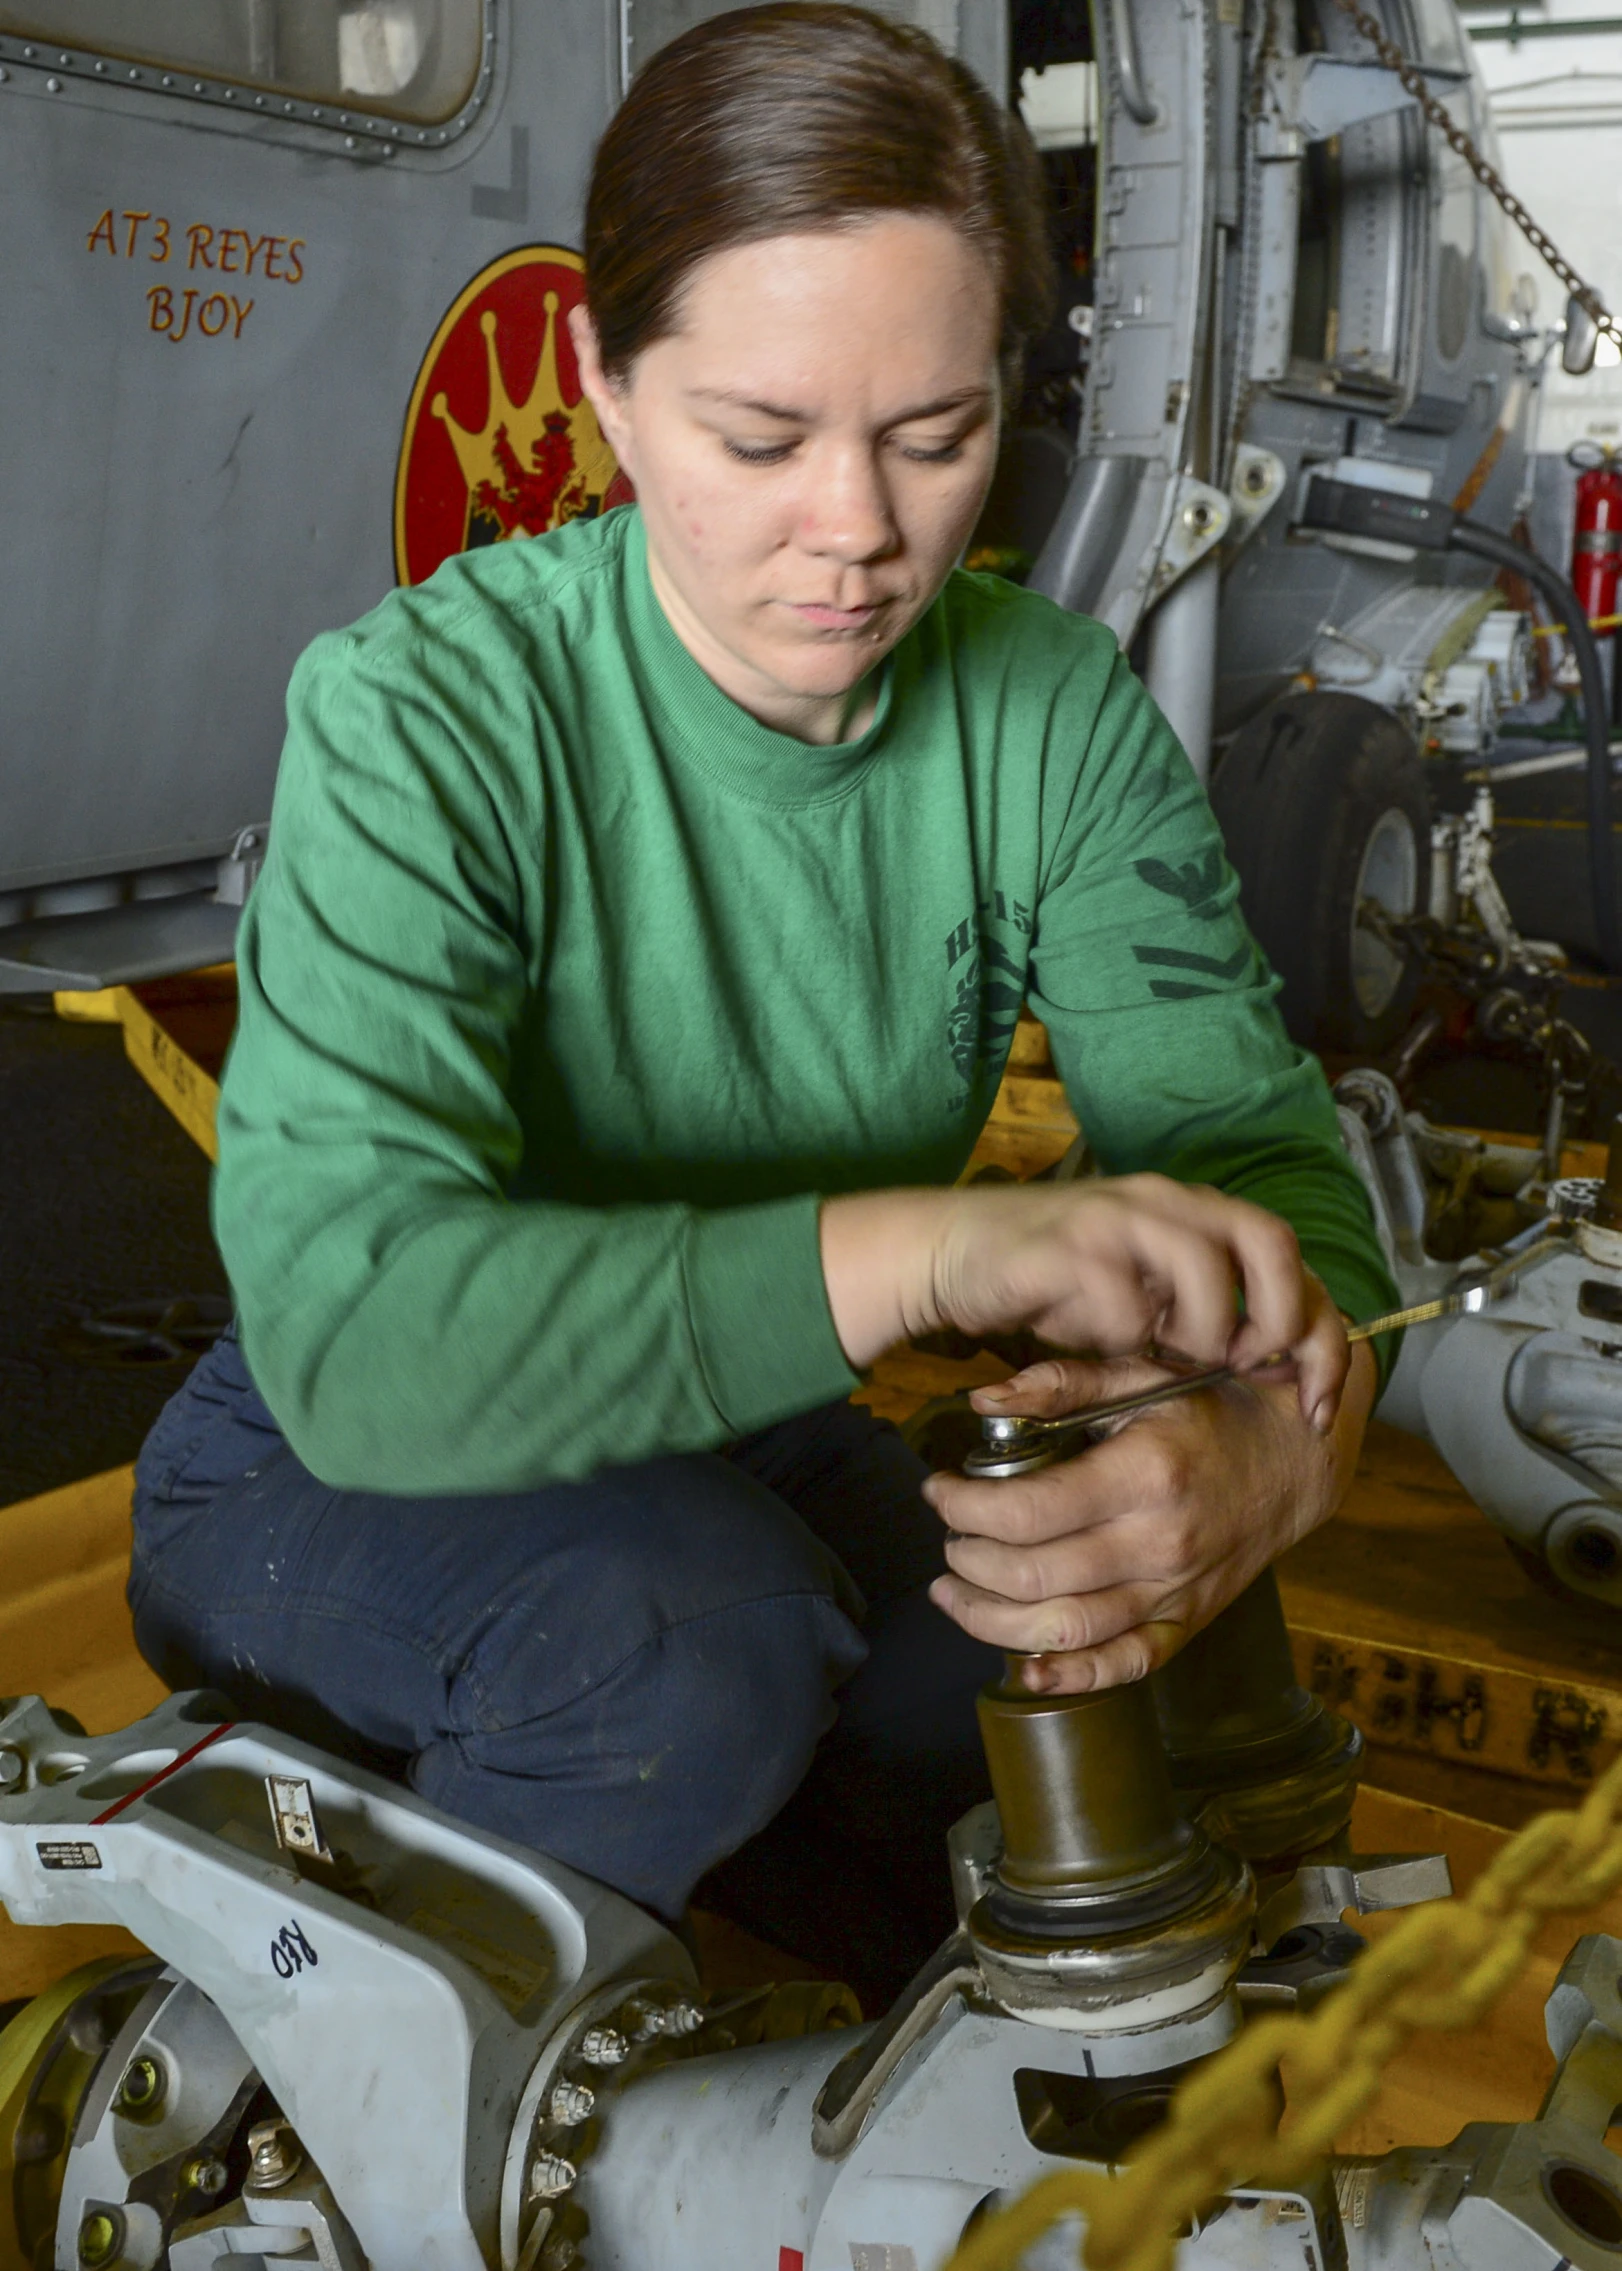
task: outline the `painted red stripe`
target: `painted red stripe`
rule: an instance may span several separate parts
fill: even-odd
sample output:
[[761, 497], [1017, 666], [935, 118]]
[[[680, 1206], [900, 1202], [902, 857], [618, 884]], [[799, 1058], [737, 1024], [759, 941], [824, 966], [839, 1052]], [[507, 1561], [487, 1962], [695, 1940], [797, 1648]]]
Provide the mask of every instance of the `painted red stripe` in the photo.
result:
[[782, 2245], [779, 2251], [778, 2271], [804, 2271], [804, 2256], [802, 2251]]
[[92, 1820], [90, 1827], [105, 1826], [139, 1799], [171, 1777], [213, 1743], [234, 1729], [235, 1723], [227, 1722], [213, 1728], [195, 1744], [136, 1788], [125, 1795]]

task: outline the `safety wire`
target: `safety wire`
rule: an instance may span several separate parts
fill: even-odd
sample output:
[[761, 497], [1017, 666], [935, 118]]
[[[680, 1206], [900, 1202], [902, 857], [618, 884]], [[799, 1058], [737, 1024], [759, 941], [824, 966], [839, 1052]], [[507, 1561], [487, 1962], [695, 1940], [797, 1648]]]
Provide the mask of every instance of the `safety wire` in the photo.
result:
[[[1579, 1810], [1540, 1815], [1511, 1839], [1465, 1897], [1415, 1908], [1351, 1966], [1346, 1977], [1311, 2014], [1261, 2017], [1178, 2087], [1165, 2123], [1121, 2161], [1118, 2173], [1076, 2167], [1042, 2178], [1010, 2206], [985, 2215], [951, 2257], [946, 2271], [1014, 2271], [1022, 2256], [1051, 2226], [1078, 2215], [1085, 2222], [1076, 2260], [1089, 2271], [1169, 2271], [1181, 2236], [1232, 2188], [1291, 2189], [1318, 2167], [1346, 2126], [1370, 2105], [1390, 2061], [1416, 2033], [1462, 2030], [1478, 2023], [1519, 1976], [1545, 1917], [1592, 1908], [1622, 1883], [1622, 1762], [1620, 1758], [1596, 1784]], [[1288, 2113], [1279, 2125], [1280, 2088], [1287, 2092]]]
[[1580, 276], [1429, 87], [1423, 74], [1399, 49], [1376, 18], [1356, 0], [1333, 0], [1333, 4], [1349, 19], [1374, 50], [1381, 64], [1395, 75], [1429, 122], [1444, 138], [1544, 260], [1603, 335], [1622, 348], [1622, 323], [1612, 316], [1595, 290]]

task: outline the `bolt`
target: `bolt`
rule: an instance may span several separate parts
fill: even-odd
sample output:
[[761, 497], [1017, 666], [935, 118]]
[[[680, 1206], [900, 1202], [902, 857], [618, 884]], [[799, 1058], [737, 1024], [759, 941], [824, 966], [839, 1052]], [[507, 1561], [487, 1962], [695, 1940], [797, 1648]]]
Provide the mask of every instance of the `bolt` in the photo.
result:
[[229, 2173], [226, 2165], [220, 2158], [210, 2155], [203, 2155], [187, 2163], [181, 2172], [181, 2183], [183, 2187], [205, 2197], [213, 2197], [225, 2188]]
[[536, 2154], [529, 2171], [529, 2188], [531, 2196], [543, 2199], [555, 2199], [568, 2192], [576, 2182], [578, 2172], [574, 2163], [562, 2156], [541, 2150]]
[[686, 1998], [667, 2006], [660, 2014], [660, 2031], [669, 2036], [682, 2037], [701, 2031], [706, 2022], [706, 2015], [701, 2006]]
[[151, 2114], [162, 2101], [166, 2079], [162, 2067], [152, 2057], [144, 2056], [134, 2059], [124, 2074], [119, 2095], [119, 2110], [125, 2114], [143, 2116]]
[[549, 2102], [549, 2115], [552, 2121], [563, 2126], [573, 2126], [584, 2122], [589, 2118], [595, 2103], [595, 2093], [586, 2083], [565, 2079], [555, 2086]]
[[97, 2210], [86, 2216], [79, 2228], [77, 2248], [79, 2261], [93, 2271], [98, 2267], [111, 2264], [122, 2249], [124, 2234], [124, 2218], [115, 2210]]
[[1253, 462], [1247, 467], [1244, 477], [1244, 485], [1251, 494], [1258, 494], [1268, 485], [1268, 471], [1260, 462]]
[[609, 2026], [593, 2026], [586, 2031], [579, 2046], [579, 2055], [589, 2065], [610, 2067], [620, 2065], [629, 2054], [629, 2044], [625, 2035], [617, 2029]]
[[13, 1747], [0, 1748], [0, 1792], [15, 1790], [22, 1782], [26, 1773], [26, 1761], [24, 1755]]
[[276, 2190], [287, 2184], [302, 2165], [304, 2156], [290, 2125], [283, 2119], [277, 2118], [254, 2125], [249, 2132], [250, 2172], [249, 2181], [255, 2190]]

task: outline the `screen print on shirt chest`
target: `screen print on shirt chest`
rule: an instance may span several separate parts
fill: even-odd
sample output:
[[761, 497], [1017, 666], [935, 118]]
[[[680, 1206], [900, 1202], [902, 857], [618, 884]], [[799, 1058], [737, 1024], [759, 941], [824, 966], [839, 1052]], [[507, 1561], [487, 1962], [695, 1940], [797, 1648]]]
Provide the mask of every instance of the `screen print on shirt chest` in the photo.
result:
[[[978, 891], [971, 861], [928, 879], [879, 874], [808, 877], [785, 860], [714, 896], [691, 874], [634, 923], [623, 908], [576, 906], [554, 939], [529, 1080], [535, 1106], [550, 1089], [552, 1109], [519, 1110], [532, 1132], [529, 1166], [581, 1194], [609, 1181], [620, 1195], [744, 1196], [893, 1179], [950, 1179], [977, 1127], [970, 1097], [988, 1104], [1022, 998], [1031, 914], [1023, 898], [997, 888]], [[544, 1168], [533, 1141], [543, 1130]]]

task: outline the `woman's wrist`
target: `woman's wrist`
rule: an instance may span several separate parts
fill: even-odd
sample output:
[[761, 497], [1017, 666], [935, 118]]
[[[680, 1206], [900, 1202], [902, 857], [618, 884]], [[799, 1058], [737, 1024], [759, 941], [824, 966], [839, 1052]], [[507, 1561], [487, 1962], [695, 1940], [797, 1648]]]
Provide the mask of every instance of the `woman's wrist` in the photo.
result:
[[949, 1190], [905, 1189], [843, 1195], [823, 1201], [819, 1219], [821, 1258], [830, 1311], [839, 1342], [853, 1368], [862, 1370], [898, 1341], [938, 1329], [942, 1322], [935, 1296], [935, 1263], [938, 1239], [955, 1195]]

